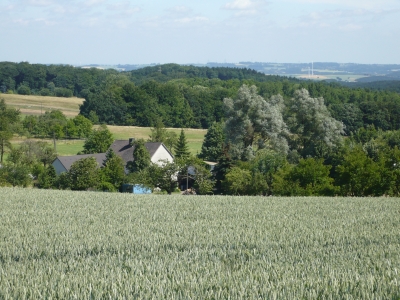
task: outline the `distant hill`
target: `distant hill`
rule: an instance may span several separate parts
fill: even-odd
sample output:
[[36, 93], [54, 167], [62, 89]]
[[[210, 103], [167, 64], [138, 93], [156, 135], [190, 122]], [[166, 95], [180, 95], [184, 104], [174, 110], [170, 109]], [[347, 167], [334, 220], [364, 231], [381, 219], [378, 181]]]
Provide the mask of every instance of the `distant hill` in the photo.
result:
[[[355, 82], [360, 80], [366, 82], [388, 80], [400, 80], [400, 64], [366, 64], [327, 62], [291, 63], [261, 62], [250, 62], [228, 63], [210, 62], [206, 64], [185, 64], [180, 66], [190, 69], [197, 67], [206, 68], [214, 70], [221, 70], [225, 68], [235, 69], [252, 70], [262, 74], [301, 78], [305, 79], [342, 81]], [[141, 74], [147, 76], [151, 73], [153, 73], [161, 68], [161, 73], [168, 76], [171, 75], [170, 70], [167, 73], [163, 70], [164, 66], [179, 66], [175, 64], [168, 64], [162, 65], [158, 64], [142, 65], [133, 65], [126, 64], [122, 65], [108, 66], [89, 65], [93, 67], [108, 68], [113, 68], [119, 71], [139, 71], [135, 74]], [[225, 76], [227, 72], [221, 71], [217, 78], [223, 79], [230, 78]], [[214, 72], [207, 72], [206, 78], [210, 78], [215, 75]], [[255, 79], [254, 75], [247, 72], [246, 76]], [[139, 72], [144, 69], [148, 70], [143, 72]], [[197, 72], [191, 72], [192, 75]]]
[[[131, 80], [138, 84], [150, 80], [154, 80], [160, 82], [166, 82], [170, 80], [177, 79], [200, 78], [212, 79], [229, 80], [235, 79], [242, 80], [252, 80], [260, 82], [275, 81], [281, 81], [283, 76], [273, 75], [268, 75], [249, 68], [234, 67], [218, 66], [220, 67], [197, 66], [189, 66], [174, 64], [163, 64], [165, 65], [150, 66], [131, 71]], [[293, 82], [297, 79], [291, 78]]]

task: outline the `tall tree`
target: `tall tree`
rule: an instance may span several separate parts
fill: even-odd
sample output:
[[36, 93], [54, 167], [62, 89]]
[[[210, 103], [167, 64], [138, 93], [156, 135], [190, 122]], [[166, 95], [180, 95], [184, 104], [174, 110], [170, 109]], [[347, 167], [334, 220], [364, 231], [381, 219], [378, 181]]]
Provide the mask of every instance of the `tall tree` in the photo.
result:
[[231, 144], [230, 149], [233, 159], [239, 159], [248, 160], [253, 158], [255, 148], [271, 148], [280, 152], [288, 153], [288, 144], [286, 139], [287, 131], [287, 127], [283, 119], [282, 112], [284, 106], [282, 96], [272, 96], [267, 102], [262, 96], [258, 95], [256, 86], [251, 86], [243, 85], [239, 90], [236, 98], [225, 98], [224, 101], [227, 117], [225, 125], [225, 131], [226, 141]]
[[180, 158], [187, 158], [190, 156], [190, 152], [188, 147], [186, 137], [183, 129], [181, 129], [181, 132], [177, 142], [174, 149], [175, 151], [175, 157]]
[[221, 156], [224, 142], [225, 138], [222, 123], [214, 122], [207, 131], [202, 146], [200, 154], [197, 156], [200, 158], [208, 161], [217, 162]]
[[293, 146], [305, 157], [308, 155], [322, 157], [328, 152], [332, 151], [335, 147], [339, 145], [342, 139], [342, 135], [344, 134], [344, 127], [342, 123], [334, 119], [327, 108], [322, 97], [312, 98], [306, 89], [302, 89], [296, 91], [291, 102], [292, 106], [291, 107], [295, 115], [295, 119], [291, 127], [292, 132], [295, 134], [296, 138], [294, 141]]

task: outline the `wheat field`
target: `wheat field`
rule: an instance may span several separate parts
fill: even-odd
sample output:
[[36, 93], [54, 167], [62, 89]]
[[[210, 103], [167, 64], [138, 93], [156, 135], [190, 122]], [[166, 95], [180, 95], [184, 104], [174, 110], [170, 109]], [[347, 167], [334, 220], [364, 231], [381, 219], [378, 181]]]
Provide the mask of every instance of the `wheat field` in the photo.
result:
[[2, 188], [0, 194], [0, 299], [225, 299], [400, 299], [400, 200], [395, 198], [302, 198], [154, 195], [140, 195]]
[[30, 95], [6, 94], [1, 94], [0, 99], [4, 99], [6, 104], [9, 106], [20, 110], [21, 114], [26, 115], [38, 115], [43, 114], [47, 111], [54, 110], [61, 110], [65, 116], [70, 117], [74, 117], [79, 114], [79, 109], [85, 99], [73, 97], [71, 98], [59, 97], [42, 96]]

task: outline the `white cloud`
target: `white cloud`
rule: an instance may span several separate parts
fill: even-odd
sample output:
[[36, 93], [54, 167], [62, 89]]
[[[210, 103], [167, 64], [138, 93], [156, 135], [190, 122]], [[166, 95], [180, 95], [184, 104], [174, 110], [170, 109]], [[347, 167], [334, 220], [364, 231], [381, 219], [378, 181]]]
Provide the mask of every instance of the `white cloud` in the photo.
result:
[[86, 0], [85, 2], [84, 0], [84, 5], [89, 6], [89, 7], [92, 6], [96, 6], [104, 3], [106, 1], [104, 0]]
[[14, 23], [26, 26], [27, 25], [30, 23], [28, 20], [19, 18], [20, 19], [14, 19], [13, 21]]
[[289, 5], [294, 3], [297, 4], [308, 4], [318, 6], [322, 6], [326, 7], [327, 5], [331, 6], [335, 6], [342, 9], [361, 9], [374, 10], [389, 9], [394, 8], [399, 6], [400, 2], [399, 0], [357, 0], [279, 0]]
[[312, 12], [306, 15], [300, 16], [297, 21], [294, 22], [285, 28], [291, 27], [293, 28], [298, 26], [303, 27], [325, 28], [329, 27], [333, 28], [337, 28], [341, 30], [348, 31], [360, 30], [368, 27], [373, 24], [375, 25], [385, 20], [388, 16], [400, 13], [400, 9], [390, 10], [371, 10], [359, 8], [353, 9], [340, 9], [317, 11]]
[[235, 1], [227, 3], [222, 7], [225, 9], [229, 10], [248, 11], [252, 10], [251, 11], [262, 8], [263, 7], [267, 4], [267, 1], [263, 0], [235, 0]]
[[236, 1], [226, 3], [222, 8], [226, 10], [236, 11], [235, 12], [235, 16], [238, 16], [255, 15], [263, 12], [264, 8], [267, 3], [265, 0], [234, 0]]
[[200, 22], [204, 22], [208, 21], [208, 18], [200, 16], [195, 16], [197, 17], [187, 17], [179, 19], [176, 19], [175, 22], [180, 23], [187, 23]]
[[138, 6], [132, 6], [130, 2], [128, 1], [124, 1], [120, 2], [115, 2], [111, 4], [107, 5], [108, 9], [115, 11], [133, 12], [137, 12], [141, 10], [140, 9]]
[[250, 0], [235, 0], [234, 2], [226, 3], [224, 7], [224, 8], [232, 10], [244, 10], [253, 9], [256, 4], [256, 3]]
[[48, 26], [52, 26], [58, 23], [54, 22], [56, 21], [52, 21], [44, 18], [38, 18], [34, 20], [35, 22], [44, 24], [44, 25]]
[[28, 0], [26, 4], [34, 6], [46, 6], [54, 4], [52, 0]]
[[174, 6], [176, 7], [169, 8], [168, 11], [172, 13], [190, 13], [192, 10], [189, 8], [185, 6]]
[[344, 31], [354, 31], [361, 30], [363, 27], [357, 24], [355, 24], [349, 23], [351, 24], [347, 24], [340, 26], [339, 25], [339, 29], [343, 30]]

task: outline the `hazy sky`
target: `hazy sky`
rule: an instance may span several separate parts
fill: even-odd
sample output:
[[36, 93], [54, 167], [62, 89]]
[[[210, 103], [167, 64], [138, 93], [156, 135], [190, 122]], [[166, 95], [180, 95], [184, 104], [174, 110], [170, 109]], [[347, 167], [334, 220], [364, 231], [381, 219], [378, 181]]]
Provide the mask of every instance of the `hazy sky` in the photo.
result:
[[27, 61], [31, 63], [106, 64], [188, 63], [257, 61], [262, 62], [311, 62], [400, 63], [400, 0], [195, 0], [32, 0], [0, 0], [0, 61]]

